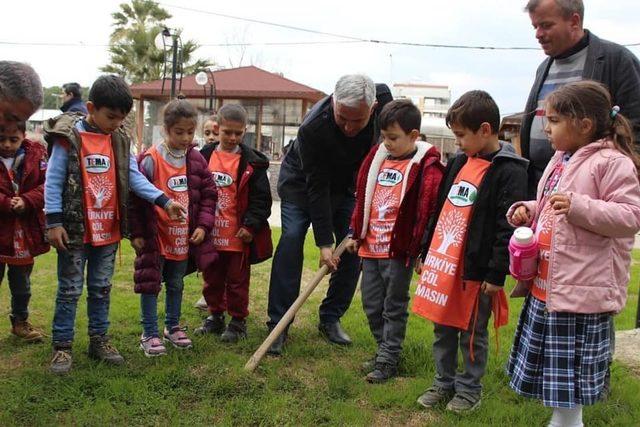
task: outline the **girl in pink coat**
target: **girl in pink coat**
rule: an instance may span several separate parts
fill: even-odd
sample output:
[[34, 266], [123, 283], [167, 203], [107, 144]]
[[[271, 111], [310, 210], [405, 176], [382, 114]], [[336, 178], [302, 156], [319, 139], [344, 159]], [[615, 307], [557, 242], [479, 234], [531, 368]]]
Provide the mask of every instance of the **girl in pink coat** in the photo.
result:
[[513, 226], [533, 226], [539, 242], [539, 257], [538, 276], [529, 285], [529, 292], [522, 311], [507, 368], [511, 386], [519, 395], [540, 399], [545, 406], [554, 408], [550, 426], [582, 426], [582, 406], [593, 404], [601, 398], [608, 372], [612, 340], [611, 332], [612, 316], [622, 310], [625, 304], [634, 236], [640, 229], [640, 185], [638, 179], [640, 160], [633, 147], [634, 139], [629, 123], [612, 103], [610, 94], [604, 86], [591, 80], [569, 84], [551, 93], [545, 101], [546, 121], [545, 130], [556, 153], [549, 163], [538, 186], [537, 200], [513, 204], [507, 215]]

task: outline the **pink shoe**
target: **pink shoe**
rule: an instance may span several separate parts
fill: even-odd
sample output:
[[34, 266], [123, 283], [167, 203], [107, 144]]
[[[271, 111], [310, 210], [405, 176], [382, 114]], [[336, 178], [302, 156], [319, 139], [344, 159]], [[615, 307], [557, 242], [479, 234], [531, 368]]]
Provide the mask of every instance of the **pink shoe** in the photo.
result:
[[156, 336], [146, 337], [142, 336], [140, 342], [140, 347], [143, 351], [146, 357], [152, 357], [161, 356], [166, 354], [166, 349], [160, 338]]
[[165, 328], [164, 331], [164, 339], [165, 343], [170, 342], [175, 348], [182, 349], [187, 349], [192, 348], [192, 341], [188, 337], [185, 332], [186, 328], [182, 328], [179, 326], [173, 326], [170, 331]]

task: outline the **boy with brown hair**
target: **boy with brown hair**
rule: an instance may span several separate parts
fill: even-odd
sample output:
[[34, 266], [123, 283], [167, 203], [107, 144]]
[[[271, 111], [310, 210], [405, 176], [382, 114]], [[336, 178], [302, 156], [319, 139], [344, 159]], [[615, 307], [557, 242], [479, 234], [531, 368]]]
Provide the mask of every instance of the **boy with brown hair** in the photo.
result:
[[425, 141], [417, 141], [421, 122], [421, 113], [410, 100], [397, 100], [386, 104], [378, 117], [383, 141], [372, 149], [362, 164], [357, 178], [356, 202], [351, 225], [353, 232], [347, 246], [348, 252], [357, 253], [362, 259], [362, 277], [361, 286], [363, 307], [368, 319], [371, 331], [377, 343], [377, 350], [374, 358], [363, 365], [368, 382], [381, 383], [397, 375], [399, 359], [405, 335], [408, 316], [409, 290], [415, 259], [418, 255], [426, 226], [435, 209], [437, 193], [444, 169], [440, 162], [440, 155], [436, 148]]
[[[434, 322], [433, 354], [436, 364], [435, 382], [417, 401], [429, 409], [446, 400], [448, 411], [467, 412], [477, 408], [481, 401], [481, 379], [484, 375], [488, 356], [488, 321], [492, 311], [492, 298], [499, 298], [498, 302], [505, 302], [502, 288], [508, 271], [509, 258], [507, 245], [513, 229], [508, 223], [505, 215], [511, 204], [526, 197], [527, 161], [518, 156], [510, 145], [498, 140], [500, 117], [497, 105], [488, 93], [476, 90], [465, 93], [453, 104], [447, 113], [446, 122], [455, 135], [457, 144], [462, 152], [448, 163], [438, 197], [437, 220], [430, 229], [423, 252], [424, 260], [413, 306], [413, 312]], [[464, 359], [464, 373], [456, 373], [459, 348]]]

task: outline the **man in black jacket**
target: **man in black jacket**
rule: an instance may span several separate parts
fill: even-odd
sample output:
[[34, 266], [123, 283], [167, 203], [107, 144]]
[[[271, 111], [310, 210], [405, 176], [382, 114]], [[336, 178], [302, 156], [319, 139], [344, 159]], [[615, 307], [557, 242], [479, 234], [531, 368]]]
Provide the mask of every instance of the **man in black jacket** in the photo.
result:
[[63, 85], [63, 104], [61, 107], [61, 111], [70, 113], [77, 112], [82, 114], [87, 115], [87, 109], [85, 104], [82, 99], [81, 86], [77, 83], [67, 83]]
[[636, 141], [640, 144], [640, 64], [636, 56], [623, 46], [601, 39], [583, 28], [584, 6], [582, 0], [530, 0], [525, 8], [529, 15], [537, 37], [547, 57], [538, 68], [533, 86], [529, 95], [521, 128], [521, 144], [523, 157], [530, 159], [528, 191], [530, 200], [534, 198], [538, 182], [553, 152], [545, 133], [542, 119], [544, 115], [544, 99], [548, 93], [569, 82], [586, 79], [598, 81], [606, 85], [610, 90], [614, 104], [621, 108], [621, 113], [631, 121], [636, 137]]
[[[299, 293], [303, 259], [303, 247], [308, 227], [312, 224], [316, 244], [320, 251], [320, 263], [329, 267], [332, 272], [326, 297], [320, 307], [320, 332], [332, 343], [347, 345], [352, 342], [338, 322], [348, 308], [355, 291], [358, 273], [358, 256], [350, 254], [342, 255], [340, 261], [333, 256], [333, 242], [340, 242], [347, 234], [354, 205], [355, 177], [362, 161], [373, 145], [378, 142], [379, 132], [376, 122], [377, 113], [393, 98], [387, 85], [375, 85], [368, 76], [360, 75], [346, 75], [338, 80], [333, 94], [318, 102], [307, 115], [299, 129], [297, 137], [283, 160], [278, 181], [278, 190], [281, 200], [282, 234], [274, 256], [270, 282], [268, 312], [269, 316], [268, 327], [273, 328], [292, 304]], [[281, 354], [287, 335], [285, 331], [269, 350], [271, 354]]]

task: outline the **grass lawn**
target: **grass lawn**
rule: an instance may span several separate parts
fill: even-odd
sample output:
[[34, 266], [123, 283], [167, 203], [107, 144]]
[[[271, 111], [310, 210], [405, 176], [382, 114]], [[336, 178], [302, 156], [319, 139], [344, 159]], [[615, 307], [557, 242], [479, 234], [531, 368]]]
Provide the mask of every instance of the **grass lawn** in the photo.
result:
[[[194, 337], [194, 350], [184, 352], [170, 349], [167, 357], [148, 360], [137, 347], [141, 329], [139, 323], [139, 298], [132, 291], [132, 249], [123, 241], [121, 263], [117, 265], [113, 282], [110, 334], [127, 361], [124, 367], [113, 367], [97, 364], [87, 358], [86, 305], [83, 297], [78, 310], [73, 371], [66, 377], [52, 376], [47, 370], [51, 352], [49, 344], [33, 345], [22, 344], [9, 334], [9, 295], [6, 280], [0, 291], [0, 425], [210, 425], [453, 425], [546, 426], [551, 412], [536, 401], [519, 398], [508, 387], [504, 367], [523, 300], [511, 300], [510, 324], [500, 330], [500, 349], [496, 348], [492, 330], [490, 354], [482, 407], [472, 415], [464, 417], [448, 414], [444, 410], [428, 411], [419, 408], [414, 401], [432, 382], [434, 366], [431, 356], [432, 325], [414, 314], [410, 316], [400, 377], [384, 385], [368, 385], [359, 371], [359, 365], [375, 351], [375, 345], [362, 310], [359, 291], [342, 323], [354, 340], [354, 345], [346, 349], [328, 345], [317, 333], [317, 308], [326, 290], [326, 279], [297, 316], [284, 358], [265, 358], [254, 374], [243, 372], [243, 365], [267, 335], [265, 323], [270, 261], [253, 268], [248, 339], [236, 345], [224, 345], [216, 338]], [[613, 365], [612, 393], [609, 401], [585, 409], [585, 421], [589, 426], [610, 425], [631, 426], [640, 423], [640, 381], [620, 364]], [[50, 253], [37, 259], [32, 279], [31, 321], [49, 333], [56, 292], [56, 254]], [[203, 315], [191, 306], [199, 298], [201, 277], [193, 275], [186, 280], [182, 322], [192, 330], [199, 325]], [[636, 252], [627, 309], [615, 320], [619, 330], [634, 327], [638, 291], [640, 252]], [[304, 279], [312, 275], [317, 264], [317, 253], [310, 235], [307, 240]], [[279, 231], [275, 230], [274, 238], [277, 242]]]

